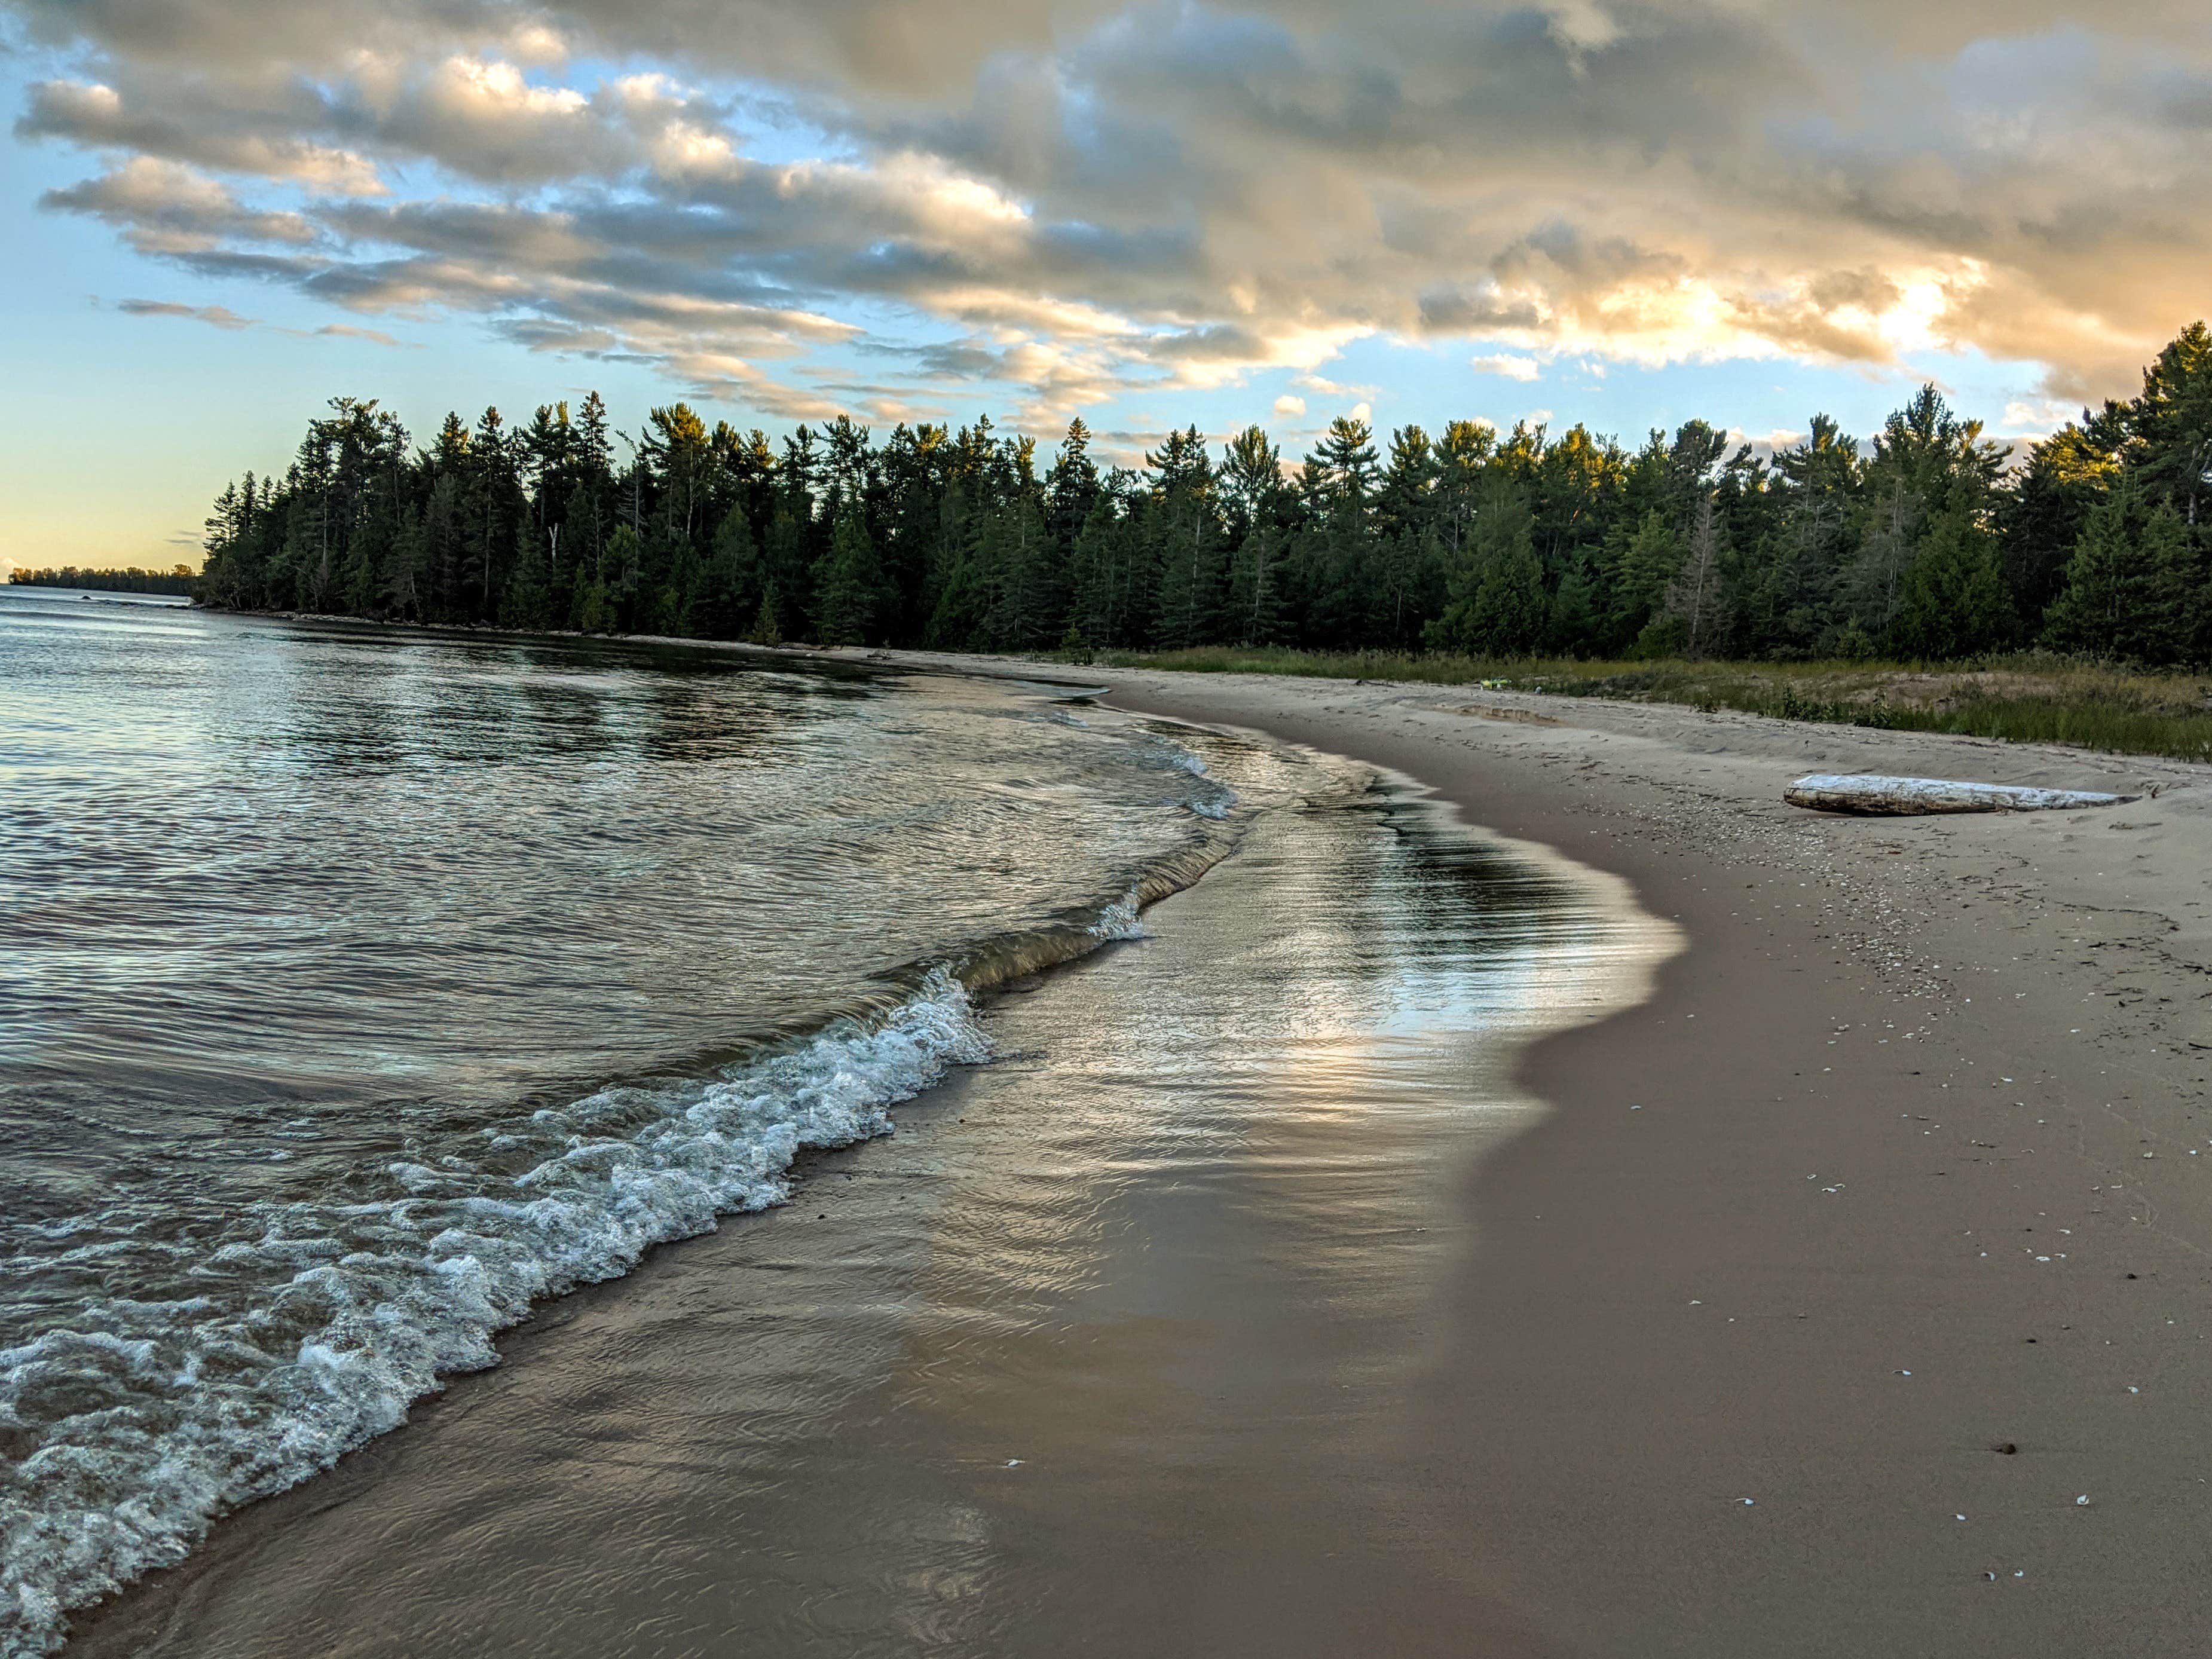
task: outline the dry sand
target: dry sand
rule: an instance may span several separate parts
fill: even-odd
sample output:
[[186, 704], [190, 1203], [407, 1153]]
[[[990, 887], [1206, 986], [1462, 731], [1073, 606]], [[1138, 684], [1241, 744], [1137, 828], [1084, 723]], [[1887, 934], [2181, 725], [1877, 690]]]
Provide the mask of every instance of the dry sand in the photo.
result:
[[[1218, 1308], [1207, 1395], [1178, 1395], [1139, 1358], [1078, 1371], [1091, 1342], [957, 1344], [896, 1380], [934, 1403], [857, 1390], [803, 1468], [763, 1477], [801, 1508], [809, 1481], [848, 1496], [817, 1523], [865, 1564], [910, 1507], [1021, 1540], [991, 1582], [1027, 1600], [983, 1646], [845, 1625], [779, 1650], [1153, 1654], [2181, 1656], [2212, 1646], [2212, 1460], [2204, 1296], [2212, 1230], [2210, 771], [2164, 763], [1473, 690], [1106, 671], [1117, 707], [1270, 733], [1412, 774], [1459, 803], [1470, 819], [1620, 875], [1688, 938], [1645, 1006], [1526, 1050], [1522, 1079], [1553, 1111], [1480, 1162], [1453, 1195], [1443, 1292], [1416, 1322], [1417, 1382], [1390, 1392], [1388, 1434], [1329, 1432], [1362, 1404], [1312, 1359], [1333, 1340], [1317, 1311], [1250, 1273], [1267, 1258], [1131, 1242], [1114, 1273], [1190, 1275]], [[789, 1212], [660, 1255], [632, 1280], [576, 1299], [514, 1347], [560, 1344], [588, 1364], [515, 1365], [462, 1386], [335, 1474], [238, 1518], [192, 1569], [89, 1620], [88, 1652], [272, 1653], [286, 1640], [344, 1652], [560, 1650], [500, 1627], [498, 1609], [556, 1596], [573, 1567], [520, 1532], [562, 1500], [500, 1510], [504, 1589], [467, 1563], [494, 1523], [473, 1475], [434, 1495], [448, 1437], [566, 1433], [563, 1457], [595, 1457], [593, 1398], [651, 1381], [654, 1325], [784, 1317], [730, 1277], [753, 1256], [781, 1277], [794, 1331], [839, 1309], [917, 1349], [837, 1230]], [[658, 1377], [666, 1442], [616, 1448], [583, 1545], [665, 1524], [698, 1620], [745, 1647], [745, 1502], [710, 1492], [701, 1447], [747, 1422], [722, 1360], [671, 1344], [696, 1370]], [[1814, 770], [1875, 770], [2158, 794], [2094, 812], [1892, 820], [1823, 818], [1781, 804], [1785, 783]], [[854, 1154], [852, 1170], [1004, 1157], [963, 1141], [957, 1085], [890, 1146]], [[672, 1601], [608, 1566], [640, 1612], [605, 1652], [723, 1651], [655, 1636]], [[1072, 1474], [1010, 1486], [985, 1456], [1017, 1408], [1036, 1467]], [[1164, 1472], [1146, 1462], [1209, 1412], [1217, 1462]], [[793, 1538], [779, 1571], [831, 1577], [847, 1557]]]

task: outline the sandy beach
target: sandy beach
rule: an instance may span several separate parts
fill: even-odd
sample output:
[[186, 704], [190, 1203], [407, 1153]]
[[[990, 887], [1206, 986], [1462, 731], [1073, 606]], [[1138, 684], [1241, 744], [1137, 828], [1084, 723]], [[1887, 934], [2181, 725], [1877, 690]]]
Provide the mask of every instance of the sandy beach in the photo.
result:
[[[1488, 828], [1619, 878], [1683, 939], [1647, 1002], [1521, 1049], [1517, 1085], [1542, 1104], [1462, 1157], [1426, 1158], [1418, 1140], [1359, 1155], [1318, 1138], [1267, 1180], [1095, 1215], [1082, 1285], [1026, 1325], [916, 1322], [920, 1301], [964, 1306], [1046, 1247], [1027, 1232], [948, 1237], [943, 1194], [996, 1170], [999, 1216], [1037, 1216], [1084, 1173], [1042, 1159], [1036, 1126], [985, 1112], [993, 1067], [919, 1102], [895, 1139], [826, 1159], [794, 1206], [659, 1254], [632, 1279], [580, 1295], [503, 1346], [514, 1364], [459, 1385], [332, 1474], [226, 1522], [203, 1557], [86, 1620], [82, 1652], [547, 1652], [485, 1607], [556, 1605], [579, 1652], [725, 1651], [750, 1634], [777, 1651], [1541, 1656], [2169, 1655], [2197, 1650], [2212, 1613], [2204, 1296], [2212, 1212], [2207, 774], [2177, 764], [1467, 689], [1104, 672], [1116, 708], [1269, 735], [1410, 775]], [[2142, 793], [2133, 805], [2088, 812], [1891, 820], [1820, 817], [1782, 805], [1783, 786], [1808, 770], [1872, 770]], [[599, 1513], [569, 1516], [569, 1556], [532, 1534], [529, 1505], [480, 1504], [446, 1453], [509, 1435], [605, 1464]], [[653, 1373], [654, 1328], [739, 1318], [750, 1334], [842, 1310], [842, 1382], [748, 1342], [711, 1367]], [[835, 1401], [804, 1460], [763, 1458], [742, 1502], [708, 1477], [702, 1445], [794, 1391]], [[667, 1402], [665, 1442], [595, 1446], [593, 1403], [625, 1388]], [[1297, 1207], [1357, 1178], [1373, 1188], [1358, 1227]], [[1044, 984], [1033, 1020], [1084, 992], [1087, 964]], [[1226, 892], [1235, 859], [1171, 906]], [[1329, 1277], [1335, 1249], [1367, 1277]]]
[[[1112, 702], [1197, 720], [1237, 722], [1415, 773], [1486, 824], [1621, 874], [1690, 940], [1645, 1008], [1533, 1049], [1523, 1078], [1555, 1113], [1487, 1162], [1466, 1200], [1484, 1220], [1446, 1308], [1451, 1358], [1436, 1369], [1419, 1434], [1434, 1446], [1437, 1507], [1417, 1530], [1442, 1582], [1482, 1595], [1526, 1639], [1466, 1642], [1444, 1613], [1400, 1650], [1600, 1654], [2173, 1654], [2200, 1647], [2212, 1608], [2203, 1522], [2212, 1498], [2203, 1296], [2212, 1224], [2212, 1118], [2206, 1114], [2212, 826], [2203, 769], [2159, 762], [1472, 690], [1119, 673]], [[1882, 819], [1822, 817], [1781, 805], [1784, 783], [1810, 770], [1888, 772], [2142, 793], [2133, 805], [2089, 812]]]

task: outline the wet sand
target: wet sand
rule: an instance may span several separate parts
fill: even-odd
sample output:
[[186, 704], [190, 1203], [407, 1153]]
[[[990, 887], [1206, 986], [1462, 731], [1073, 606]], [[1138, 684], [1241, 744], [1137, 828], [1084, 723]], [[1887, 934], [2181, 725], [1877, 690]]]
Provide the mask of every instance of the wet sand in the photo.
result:
[[[337, 1473], [229, 1522], [203, 1559], [88, 1621], [82, 1652], [673, 1652], [1589, 1655], [2168, 1655], [2198, 1650], [2212, 1610], [2204, 1293], [2212, 1227], [2204, 876], [2212, 852], [2203, 770], [1972, 743], [1449, 690], [1115, 673], [1118, 706], [1271, 733], [1413, 775], [1486, 824], [1620, 876], [1687, 939], [1645, 1004], [1519, 1050], [1518, 1091], [1543, 1104], [1446, 1139], [1340, 1121], [1343, 1092], [1389, 1070], [1387, 1045], [1354, 1054], [1261, 1159], [1201, 1160], [1170, 1184], [1143, 1158], [1088, 1170], [1031, 1116], [988, 1108], [1020, 1068], [978, 1073], [902, 1115], [900, 1137], [823, 1162], [793, 1207], [659, 1255], [637, 1276], [571, 1299], [506, 1346], [515, 1364], [461, 1384]], [[1782, 785], [1809, 769], [1882, 769], [2088, 788], [2161, 784], [2159, 798], [2098, 814], [1889, 821], [1816, 818], [1780, 805]], [[1011, 1017], [1068, 1036], [1116, 966], [1110, 957], [1043, 981]], [[1235, 899], [1236, 860], [1163, 907], [1163, 928], [1197, 928]], [[517, 1470], [494, 1501], [483, 1471]], [[987, 1178], [994, 1206], [955, 1201]]]
[[[1647, 1007], [1534, 1048], [1521, 1075], [1555, 1112], [1482, 1164], [1463, 1198], [1484, 1226], [1438, 1310], [1449, 1329], [1413, 1431], [1434, 1449], [1430, 1501], [1402, 1517], [1409, 1547], [1439, 1566], [1433, 1625], [1389, 1644], [1401, 1652], [1614, 1655], [2179, 1655], [2212, 1641], [2212, 1376], [2205, 1297], [2212, 1232], [2212, 796], [2206, 769], [1994, 744], [1453, 689], [1120, 674], [1117, 705], [1249, 726], [1415, 772], [1486, 823], [1621, 874], [1690, 939]], [[1780, 805], [1784, 783], [1816, 769], [2160, 793], [2130, 805], [2087, 813], [1879, 820], [1819, 817]], [[1476, 1641], [1454, 1631], [1445, 1584], [1482, 1601], [1512, 1633]]]

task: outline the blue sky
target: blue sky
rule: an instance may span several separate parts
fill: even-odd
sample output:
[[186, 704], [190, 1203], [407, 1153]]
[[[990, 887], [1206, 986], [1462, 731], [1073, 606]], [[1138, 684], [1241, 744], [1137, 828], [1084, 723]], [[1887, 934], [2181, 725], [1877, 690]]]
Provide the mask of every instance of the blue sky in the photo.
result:
[[0, 0], [0, 231], [16, 256], [1, 266], [0, 556], [20, 565], [190, 561], [208, 499], [239, 471], [282, 466], [305, 422], [336, 393], [378, 398], [422, 435], [449, 409], [528, 410], [595, 386], [630, 428], [658, 402], [776, 431], [842, 410], [867, 424], [988, 414], [1051, 445], [1076, 413], [1125, 461], [1171, 424], [1220, 434], [1258, 421], [1294, 456], [1337, 414], [1436, 428], [1450, 417], [1583, 422], [1628, 441], [1696, 416], [1763, 440], [1826, 411], [1863, 436], [1924, 377], [2001, 435], [2039, 434], [2088, 397], [2124, 393], [2158, 343], [2212, 306], [2197, 192], [2212, 151], [2212, 24], [2154, 0], [2119, 25], [2083, 7], [1799, 3], [1469, 5], [984, 5], [981, 0], [751, 0], [702, 15], [678, 0], [447, 6], [433, 0], [339, 0], [310, 11], [264, 0]]

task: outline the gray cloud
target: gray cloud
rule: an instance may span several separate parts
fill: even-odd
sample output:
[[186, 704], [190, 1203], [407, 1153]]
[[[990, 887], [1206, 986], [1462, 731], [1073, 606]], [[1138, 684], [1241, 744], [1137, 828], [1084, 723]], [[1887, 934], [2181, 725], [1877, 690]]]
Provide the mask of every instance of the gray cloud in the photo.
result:
[[116, 302], [116, 309], [129, 315], [185, 318], [198, 320], [225, 330], [241, 330], [254, 326], [254, 319], [240, 316], [221, 306], [194, 307], [175, 302], [155, 301], [140, 299], [125, 299]]
[[232, 331], [259, 328], [301, 338], [331, 338], [358, 339], [389, 348], [402, 348], [404, 343], [385, 331], [345, 324], [330, 324], [307, 330], [266, 323], [240, 315], [220, 305], [193, 306], [178, 302], [127, 297], [114, 303], [114, 309], [131, 316], [187, 319]]
[[296, 246], [316, 240], [314, 227], [301, 213], [258, 210], [246, 205], [229, 188], [181, 164], [137, 156], [110, 171], [75, 185], [46, 192], [40, 200], [43, 207], [90, 215], [123, 228], [143, 251], [156, 252], [201, 252], [224, 242], [271, 243]]
[[[1310, 372], [1361, 333], [1485, 337], [1522, 348], [1640, 360], [1777, 356], [1872, 364], [1963, 348], [2036, 362], [2054, 395], [2116, 390], [2156, 343], [2203, 307], [2201, 180], [2212, 157], [2212, 44], [2194, 4], [2141, 0], [2121, 16], [2057, 1], [1573, 0], [1438, 7], [1421, 0], [1012, 7], [976, 0], [338, 0], [308, 11], [272, 0], [3, 0], [56, 64], [16, 121], [19, 137], [93, 151], [105, 169], [43, 202], [112, 222], [143, 252], [194, 271], [285, 283], [360, 315], [465, 313], [531, 349], [650, 362], [674, 380], [779, 410], [915, 409], [994, 383], [1043, 417], [1136, 387], [1213, 384], [1273, 365]], [[901, 349], [900, 333], [950, 331], [955, 343]], [[884, 374], [850, 372], [863, 346]], [[612, 76], [576, 64], [651, 65]]]

